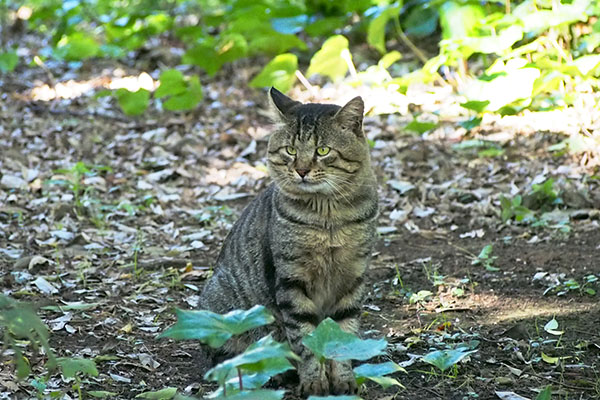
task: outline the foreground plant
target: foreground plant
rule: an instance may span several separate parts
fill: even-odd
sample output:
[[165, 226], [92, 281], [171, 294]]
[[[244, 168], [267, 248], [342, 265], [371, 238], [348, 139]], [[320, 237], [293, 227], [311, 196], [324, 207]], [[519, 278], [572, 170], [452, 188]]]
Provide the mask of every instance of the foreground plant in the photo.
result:
[[[301, 359], [291, 351], [288, 344], [276, 342], [271, 335], [267, 335], [249, 346], [244, 352], [215, 366], [205, 374], [204, 379], [219, 383], [219, 389], [209, 395], [208, 398], [246, 399], [281, 399], [286, 391], [261, 389], [270, 379], [279, 374], [295, 368], [291, 363]], [[264, 306], [256, 306], [248, 310], [235, 310], [223, 315], [204, 310], [187, 311], [177, 310], [178, 321], [159, 336], [182, 340], [197, 339], [215, 349], [223, 346], [227, 341], [252, 329], [272, 323], [274, 319]], [[315, 330], [304, 338], [303, 344], [313, 352], [321, 364], [331, 361], [346, 362], [353, 360], [366, 360], [383, 354], [388, 343], [382, 339], [377, 340], [371, 339], [362, 340], [355, 335], [342, 330], [338, 324], [328, 317], [319, 324]], [[379, 364], [364, 364], [355, 368], [354, 373], [357, 385], [363, 384], [366, 380], [370, 380], [386, 388], [392, 385], [403, 387], [396, 379], [387, 375], [404, 370], [395, 363], [389, 361]], [[359, 399], [357, 396], [328, 396], [322, 399]], [[312, 395], [311, 399], [321, 399]]]

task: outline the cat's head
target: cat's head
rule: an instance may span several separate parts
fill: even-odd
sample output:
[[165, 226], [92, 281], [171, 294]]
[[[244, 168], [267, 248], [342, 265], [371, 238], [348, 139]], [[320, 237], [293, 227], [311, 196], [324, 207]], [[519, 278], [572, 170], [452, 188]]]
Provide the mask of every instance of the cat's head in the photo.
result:
[[291, 99], [272, 87], [269, 93], [272, 111], [277, 124], [268, 144], [268, 166], [271, 175], [282, 191], [291, 195], [300, 196], [307, 194], [321, 194], [342, 199], [353, 191], [370, 172], [369, 147], [362, 128], [364, 105], [363, 100], [359, 97], [352, 99], [343, 107], [331, 104], [303, 104]]

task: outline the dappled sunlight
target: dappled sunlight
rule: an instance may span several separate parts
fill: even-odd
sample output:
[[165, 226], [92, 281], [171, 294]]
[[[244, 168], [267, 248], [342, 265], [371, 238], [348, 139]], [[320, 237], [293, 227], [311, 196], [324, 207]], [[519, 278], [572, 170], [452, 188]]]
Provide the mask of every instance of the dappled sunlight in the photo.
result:
[[33, 100], [40, 101], [50, 101], [56, 99], [72, 99], [83, 96], [88, 96], [93, 95], [95, 91], [105, 89], [114, 90], [122, 88], [134, 92], [140, 89], [151, 91], [155, 90], [158, 84], [148, 73], [142, 72], [138, 75], [128, 75], [124, 76], [124, 72], [120, 69], [116, 69], [111, 76], [94, 77], [90, 79], [81, 81], [71, 80], [56, 83], [53, 87], [47, 84], [41, 84], [31, 89], [28, 96]]

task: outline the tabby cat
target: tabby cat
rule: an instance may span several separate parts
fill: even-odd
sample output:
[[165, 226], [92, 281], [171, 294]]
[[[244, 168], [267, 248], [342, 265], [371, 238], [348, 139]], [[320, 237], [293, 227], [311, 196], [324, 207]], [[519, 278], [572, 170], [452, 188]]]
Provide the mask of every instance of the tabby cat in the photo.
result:
[[[301, 104], [271, 87], [270, 93], [271, 107], [276, 120], [276, 127], [268, 143], [268, 168], [273, 181], [244, 211], [227, 237], [217, 261], [215, 271], [202, 292], [200, 304], [202, 308], [222, 313], [237, 309], [247, 309], [257, 304], [265, 305], [276, 318], [275, 338], [288, 340], [292, 348], [302, 359], [298, 367], [301, 394], [357, 393], [350, 362], [335, 362], [321, 365], [301, 343], [303, 337], [312, 332], [321, 320], [331, 316], [346, 331], [357, 332], [363, 292], [363, 277], [374, 244], [376, 218], [378, 214], [376, 178], [371, 168], [368, 143], [362, 128], [364, 104], [360, 97], [354, 98], [343, 107], [330, 104]], [[266, 331], [260, 331], [242, 340], [230, 341], [228, 352], [239, 352]]]

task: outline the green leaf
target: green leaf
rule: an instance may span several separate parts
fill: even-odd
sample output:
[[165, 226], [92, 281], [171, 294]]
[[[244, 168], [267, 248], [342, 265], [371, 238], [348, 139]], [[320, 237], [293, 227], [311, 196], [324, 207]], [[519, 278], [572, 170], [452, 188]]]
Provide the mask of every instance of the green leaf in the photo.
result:
[[98, 398], [115, 398], [118, 394], [119, 393], [107, 391], [86, 391], [87, 394], [93, 397]]
[[554, 318], [553, 318], [545, 324], [544, 329], [547, 332], [553, 335], [561, 335], [565, 332], [557, 330], [559, 325], [556, 319]]
[[188, 78], [188, 82], [185, 82], [186, 88], [183, 92], [172, 96], [163, 103], [164, 108], [171, 111], [189, 110], [194, 108], [203, 98], [202, 88], [198, 76], [193, 76]]
[[406, 130], [415, 132], [419, 134], [422, 134], [433, 129], [437, 127], [437, 123], [427, 122], [422, 122], [418, 121], [415, 117], [410, 123], [406, 125], [404, 129]]
[[15, 51], [9, 51], [7, 52], [0, 52], [0, 72], [4, 73], [13, 71], [17, 65], [19, 60], [18, 56]]
[[552, 391], [552, 387], [551, 385], [548, 385], [536, 396], [535, 400], [551, 400]]
[[481, 5], [477, 3], [461, 3], [457, 1], [444, 1], [439, 8], [440, 20], [440, 25], [442, 29], [442, 35], [444, 39], [451, 39], [462, 38], [470, 36], [476, 36], [476, 29], [485, 15], [485, 11]]
[[440, 350], [429, 353], [422, 357], [422, 361], [426, 362], [435, 366], [443, 372], [469, 355], [477, 351], [477, 350], [468, 351], [464, 348], [457, 348], [459, 349], [445, 350]]
[[343, 35], [335, 35], [326, 40], [320, 50], [315, 53], [311, 59], [307, 74], [309, 77], [316, 74], [319, 74], [330, 77], [334, 81], [338, 80], [344, 77], [348, 70], [348, 65], [344, 57], [351, 57], [351, 56], [348, 50], [348, 41]]
[[120, 106], [125, 114], [133, 116], [142, 114], [147, 108], [149, 104], [150, 92], [147, 90], [141, 88], [134, 92], [121, 88], [116, 90], [115, 94], [118, 102]]
[[368, 27], [367, 38], [367, 42], [382, 54], [386, 54], [385, 39], [385, 28], [390, 19], [397, 17], [400, 11], [400, 6], [393, 6], [384, 9], [378, 16], [371, 21]]
[[230, 338], [234, 335], [238, 335], [252, 329], [272, 323], [274, 319], [273, 317], [264, 306], [257, 305], [246, 311], [240, 310], [235, 310], [223, 315], [204, 310], [198, 310], [186, 311], [178, 309], [176, 311], [178, 322], [157, 337], [162, 338], [167, 337], [179, 340], [197, 339], [205, 343], [214, 348], [220, 347]]
[[473, 101], [468, 101], [464, 103], [461, 103], [460, 106], [467, 109], [472, 110], [478, 113], [480, 113], [484, 111], [486, 107], [490, 102], [487, 100], [481, 101], [471, 100]]
[[316, 20], [316, 21], [306, 27], [305, 31], [309, 36], [314, 37], [319, 37], [328, 36], [336, 30], [343, 27], [347, 20], [346, 16], [332, 16]]
[[98, 376], [98, 371], [95, 363], [93, 360], [81, 358], [69, 358], [61, 357], [56, 359], [57, 363], [61, 368], [63, 376], [67, 378], [74, 378], [78, 372], [95, 377]]
[[401, 367], [392, 361], [379, 364], [363, 364], [353, 369], [358, 384], [360, 385], [367, 379], [374, 381], [380, 385], [385, 389], [391, 385], [402, 386], [396, 379], [385, 376], [386, 375], [400, 371], [407, 372]]
[[173, 398], [176, 394], [178, 389], [174, 387], [168, 387], [157, 391], [153, 391], [141, 393], [135, 396], [135, 398], [147, 399], [156, 400], [169, 400]]
[[352, 360], [366, 360], [384, 353], [387, 343], [384, 339], [379, 340], [371, 339], [363, 340], [351, 333], [343, 331], [337, 323], [329, 317], [321, 322], [313, 332], [303, 338], [302, 344], [310, 349], [322, 363], [326, 359], [339, 361]]
[[285, 394], [285, 390], [272, 390], [263, 389], [259, 390], [246, 391], [240, 392], [233, 395], [229, 395], [226, 397], [221, 397], [228, 400], [279, 400], [283, 398]]
[[290, 90], [296, 79], [296, 73], [298, 62], [296, 54], [286, 53], [277, 56], [266, 65], [263, 69], [250, 83], [250, 87], [268, 87], [273, 86], [284, 93]]
[[403, 27], [406, 34], [410, 36], [414, 36], [418, 38], [424, 38], [434, 33], [437, 28], [439, 16], [437, 9], [424, 2], [414, 7], [411, 7], [403, 21]]
[[287, 343], [279, 343], [274, 340], [271, 335], [268, 335], [248, 347], [244, 353], [220, 363], [208, 371], [204, 376], [205, 379], [218, 382], [221, 384], [226, 380], [231, 371], [238, 368], [246, 371], [257, 372], [261, 372], [270, 371], [276, 374], [294, 368], [287, 359], [299, 360], [300, 358], [291, 351]]
[[100, 46], [96, 40], [88, 34], [81, 32], [75, 32], [62, 38], [58, 43], [54, 54], [63, 59], [70, 61], [76, 61], [96, 56], [100, 50]]
[[473, 117], [465, 121], [459, 122], [459, 125], [469, 131], [481, 125], [482, 119], [481, 117]]
[[162, 72], [160, 76], [160, 84], [154, 93], [155, 98], [161, 98], [167, 96], [176, 95], [186, 91], [187, 87], [183, 74], [181, 71], [174, 69], [170, 69]]
[[17, 379], [21, 380], [26, 378], [30, 374], [31, 370], [29, 364], [27, 360], [20, 352], [16, 352], [13, 358], [16, 362], [16, 369], [17, 369], [16, 373]]

